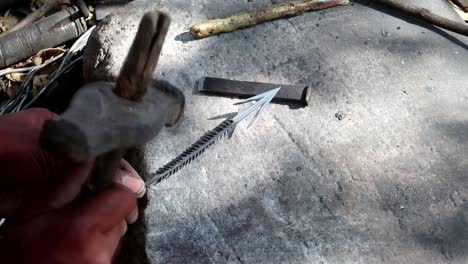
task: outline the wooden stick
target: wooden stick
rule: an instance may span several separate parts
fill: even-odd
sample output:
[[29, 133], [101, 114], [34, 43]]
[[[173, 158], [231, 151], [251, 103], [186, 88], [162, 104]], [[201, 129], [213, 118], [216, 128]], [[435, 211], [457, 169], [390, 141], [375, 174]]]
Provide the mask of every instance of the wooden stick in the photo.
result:
[[395, 8], [404, 12], [412, 16], [419, 18], [428, 22], [434, 25], [456, 33], [463, 35], [468, 36], [468, 25], [464, 23], [453, 21], [449, 19], [440, 16], [433, 13], [427, 9], [418, 7], [399, 0], [373, 0], [376, 2]]
[[[170, 18], [165, 14], [158, 12], [149, 12], [145, 14], [141, 20], [139, 28], [117, 80], [116, 86], [113, 91], [117, 95], [122, 98], [135, 102], [142, 101], [152, 81], [154, 71], [160, 55], [165, 38], [167, 34], [170, 22]], [[120, 165], [120, 161], [126, 153], [125, 149], [116, 149], [97, 157], [94, 164], [95, 166], [90, 181], [91, 187], [100, 190], [107, 188], [113, 184], [113, 177], [115, 173]]]
[[349, 0], [302, 0], [300, 1], [292, 1], [280, 4], [273, 5], [256, 11], [239, 13], [233, 15], [225, 18], [211, 20], [192, 26], [190, 30], [192, 35], [198, 38], [201, 38], [225, 32], [231, 32], [239, 29], [253, 26], [260, 23], [288, 16], [295, 16], [311, 10], [318, 10], [340, 5], [345, 5], [349, 4]]
[[452, 0], [452, 2], [453, 2], [465, 12], [468, 12], [468, 1], [466, 0]]
[[148, 12], [143, 16], [137, 33], [123, 65], [114, 90], [117, 95], [123, 98], [134, 101], [141, 101], [143, 97], [146, 93], [153, 79], [153, 74], [160, 56], [164, 41], [168, 31], [170, 23], [170, 18], [166, 14], [159, 12]]

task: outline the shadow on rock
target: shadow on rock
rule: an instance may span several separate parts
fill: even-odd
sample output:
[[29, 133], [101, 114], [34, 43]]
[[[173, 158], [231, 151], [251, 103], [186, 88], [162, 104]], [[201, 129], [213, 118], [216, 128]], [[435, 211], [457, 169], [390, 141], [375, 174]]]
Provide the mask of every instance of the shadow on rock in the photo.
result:
[[460, 206], [457, 214], [455, 216], [446, 218], [441, 221], [435, 221], [436, 223], [416, 233], [416, 239], [422, 246], [429, 249], [438, 251], [449, 260], [461, 261], [466, 260], [468, 253], [468, 203], [466, 202]]
[[468, 122], [444, 122], [446, 123], [441, 123], [437, 124], [438, 129], [442, 131], [445, 135], [456, 141], [456, 142], [460, 144], [464, 144], [468, 145]]
[[175, 37], [175, 40], [178, 41], [185, 43], [192, 41], [196, 41], [197, 39], [193, 37], [193, 35], [189, 32], [185, 32], [180, 34]]
[[[309, 169], [304, 158], [298, 156], [295, 162], [283, 163], [280, 172], [276, 175], [272, 175], [270, 181], [253, 187], [254, 195], [242, 199], [227, 206], [214, 209], [207, 213], [199, 214], [194, 217], [159, 220], [169, 221], [172, 228], [158, 231], [149, 240], [152, 258], [155, 263], [299, 263], [327, 256], [344, 263], [351, 254], [355, 259], [367, 253], [368, 248], [355, 246], [369, 240], [367, 234], [357, 231], [343, 218], [337, 215], [329, 205], [329, 198], [334, 193], [335, 185], [329, 186], [319, 184], [321, 176]], [[156, 224], [153, 229], [159, 229]]]

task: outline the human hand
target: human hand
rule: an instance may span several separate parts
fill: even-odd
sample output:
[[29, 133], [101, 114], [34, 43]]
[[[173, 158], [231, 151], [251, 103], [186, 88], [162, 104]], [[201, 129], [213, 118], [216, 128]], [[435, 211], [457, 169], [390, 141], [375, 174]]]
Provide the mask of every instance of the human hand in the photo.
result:
[[141, 194], [144, 189], [144, 184], [130, 165], [123, 161], [121, 168], [115, 175], [116, 186], [90, 197], [80, 197], [79, 194], [92, 168], [92, 162], [79, 165], [59, 159], [39, 146], [39, 133], [44, 121], [54, 117], [54, 113], [41, 109], [34, 109], [0, 117], [0, 167], [3, 171], [0, 175], [0, 217], [7, 218], [6, 226], [0, 227], [0, 263], [109, 263], [126, 228], [126, 222], [132, 223], [138, 218], [138, 212], [136, 205], [137, 192]]

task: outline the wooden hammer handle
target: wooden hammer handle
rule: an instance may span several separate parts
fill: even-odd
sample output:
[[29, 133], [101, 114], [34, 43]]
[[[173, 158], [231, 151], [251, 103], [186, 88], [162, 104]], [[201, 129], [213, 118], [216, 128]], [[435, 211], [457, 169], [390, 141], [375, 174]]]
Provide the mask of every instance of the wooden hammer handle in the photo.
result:
[[[170, 20], [168, 16], [160, 12], [147, 12], [142, 19], [139, 28], [117, 81], [114, 93], [123, 98], [133, 101], [141, 101], [146, 93], [153, 79], [153, 73], [157, 64], [169, 26]], [[94, 191], [105, 189], [113, 185], [113, 176], [120, 165], [120, 161], [125, 154], [126, 149], [117, 149], [106, 153], [96, 158], [94, 168], [88, 183], [89, 187]]]
[[114, 92], [121, 97], [134, 101], [140, 101], [145, 94], [152, 80], [154, 71], [158, 61], [162, 49], [163, 43], [167, 34], [170, 22], [169, 17], [163, 13], [157, 12], [151, 12], [145, 14], [141, 21], [139, 29], [119, 76], [117, 82]]

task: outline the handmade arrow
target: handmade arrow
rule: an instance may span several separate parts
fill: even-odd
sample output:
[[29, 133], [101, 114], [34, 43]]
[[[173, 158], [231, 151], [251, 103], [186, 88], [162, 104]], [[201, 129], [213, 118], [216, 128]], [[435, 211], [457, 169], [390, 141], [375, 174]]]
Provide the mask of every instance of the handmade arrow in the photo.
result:
[[155, 173], [151, 174], [149, 178], [146, 182], [146, 185], [149, 186], [153, 184], [157, 184], [171, 176], [181, 169], [189, 164], [203, 153], [208, 148], [227, 135], [231, 135], [233, 132], [237, 124], [253, 113], [257, 111], [257, 112], [249, 125], [249, 128], [257, 118], [260, 113], [262, 112], [275, 96], [281, 88], [277, 88], [261, 94], [238, 102], [236, 105], [253, 101], [257, 101], [255, 104], [244, 110], [239, 112], [236, 116], [227, 119], [219, 125], [205, 134], [196, 142], [187, 149], [181, 154], [164, 166], [158, 169]]

